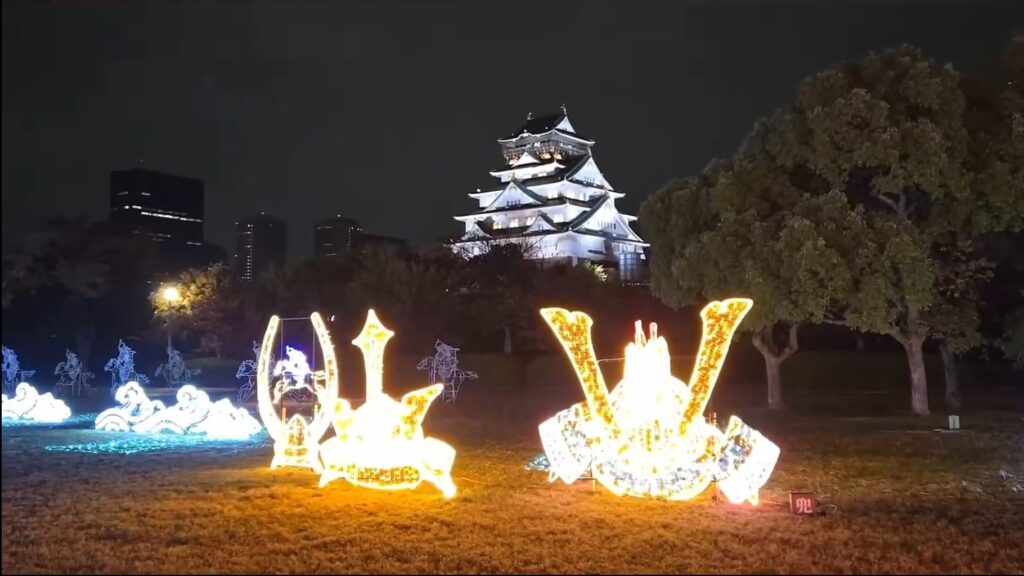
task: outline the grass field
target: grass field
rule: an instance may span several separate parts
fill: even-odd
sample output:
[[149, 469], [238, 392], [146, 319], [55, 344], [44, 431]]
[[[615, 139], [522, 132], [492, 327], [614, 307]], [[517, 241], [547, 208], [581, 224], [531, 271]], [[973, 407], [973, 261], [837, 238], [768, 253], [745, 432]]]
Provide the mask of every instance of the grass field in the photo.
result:
[[[928, 418], [815, 415], [815, 404], [849, 414], [850, 397], [793, 397], [794, 412], [776, 416], [745, 406], [756, 402], [719, 402], [723, 415], [735, 411], [780, 446], [783, 454], [758, 507], [724, 505], [707, 494], [692, 502], [673, 503], [616, 497], [587, 482], [549, 484], [545, 473], [525, 470], [525, 463], [540, 451], [535, 423], [579, 397], [573, 385], [519, 388], [469, 383], [458, 403], [433, 407], [425, 430], [459, 448], [454, 469], [459, 496], [447, 501], [429, 484], [410, 492], [387, 493], [353, 487], [339, 480], [320, 490], [311, 471], [267, 469], [273, 451], [266, 437], [249, 443], [212, 443], [95, 432], [87, 416], [63, 427], [4, 427], [2, 454], [2, 573], [91, 573], [162, 572], [222, 573], [455, 572], [759, 572], [1020, 573], [1024, 566], [1024, 424], [1019, 387], [991, 390], [987, 398], [968, 395], [960, 432], [937, 432], [945, 416]], [[827, 515], [801, 518], [788, 512], [788, 491], [811, 490], [835, 508]], [[736, 388], [730, 396], [761, 395], [761, 389]]]

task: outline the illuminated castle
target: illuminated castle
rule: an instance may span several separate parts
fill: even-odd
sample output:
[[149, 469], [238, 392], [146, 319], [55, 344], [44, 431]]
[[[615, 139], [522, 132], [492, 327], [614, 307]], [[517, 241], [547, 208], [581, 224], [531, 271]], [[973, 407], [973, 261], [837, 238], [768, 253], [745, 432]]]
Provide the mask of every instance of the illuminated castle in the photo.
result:
[[595, 142], [577, 134], [563, 106], [560, 113], [534, 118], [530, 115], [518, 131], [498, 140], [505, 165], [489, 173], [499, 182], [487, 189], [468, 195], [479, 203], [477, 211], [454, 218], [465, 224], [465, 233], [454, 245], [456, 252], [469, 258], [485, 252], [490, 244], [519, 243], [530, 258], [567, 261], [575, 264], [588, 261], [617, 266], [624, 272], [637, 268], [644, 259], [643, 247], [649, 246], [629, 227], [635, 217], [619, 213], [614, 202], [625, 195], [615, 191], [598, 168], [591, 151]]

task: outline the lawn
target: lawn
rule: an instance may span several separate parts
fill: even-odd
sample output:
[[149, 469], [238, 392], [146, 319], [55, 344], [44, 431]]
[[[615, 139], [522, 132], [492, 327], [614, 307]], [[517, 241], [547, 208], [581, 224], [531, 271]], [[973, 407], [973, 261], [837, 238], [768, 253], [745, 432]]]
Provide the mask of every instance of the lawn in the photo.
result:
[[[313, 472], [268, 469], [272, 448], [265, 437], [248, 443], [212, 443], [92, 431], [87, 417], [62, 427], [4, 426], [2, 456], [2, 572], [114, 573], [137, 572], [253, 573], [436, 572], [761, 572], [1021, 573], [1024, 569], [1024, 430], [1019, 387], [997, 389], [987, 403], [968, 397], [975, 410], [962, 413], [962, 432], [935, 432], [945, 419], [822, 415], [807, 405], [848, 405], [848, 397], [826, 399], [794, 398], [795, 412], [780, 416], [745, 407], [718, 407], [724, 413], [734, 410], [782, 447], [782, 456], [758, 507], [727, 505], [706, 494], [695, 501], [675, 503], [615, 497], [588, 482], [549, 484], [545, 473], [525, 470], [525, 463], [540, 451], [535, 423], [579, 396], [572, 385], [519, 388], [468, 383], [458, 403], [432, 407], [425, 429], [459, 449], [453, 473], [460, 494], [448, 501], [427, 483], [414, 491], [389, 493], [357, 488], [339, 480], [320, 490]], [[811, 490], [831, 506], [827, 515], [799, 518], [788, 511], [788, 491]]]

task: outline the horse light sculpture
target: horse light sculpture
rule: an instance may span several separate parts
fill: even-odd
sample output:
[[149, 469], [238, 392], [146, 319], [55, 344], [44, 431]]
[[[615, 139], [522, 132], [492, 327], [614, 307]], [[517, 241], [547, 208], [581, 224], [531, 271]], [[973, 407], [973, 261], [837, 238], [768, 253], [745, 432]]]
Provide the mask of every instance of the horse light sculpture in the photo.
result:
[[181, 352], [169, 345], [166, 347], [168, 358], [166, 362], [158, 366], [153, 377], [163, 377], [168, 386], [172, 388], [177, 388], [185, 382], [201, 373], [201, 369], [189, 369], [186, 365]]
[[238, 392], [237, 398], [239, 402], [246, 402], [255, 390], [256, 382], [257, 366], [260, 350], [260, 344], [254, 340], [252, 343], [252, 350], [256, 359], [247, 359], [242, 361], [239, 365], [236, 371], [236, 379], [244, 379], [247, 381], [241, 385]]
[[454, 402], [458, 395], [462, 382], [466, 379], [474, 380], [478, 378], [478, 374], [473, 371], [469, 371], [458, 368], [458, 359], [457, 354], [459, 349], [444, 343], [438, 339], [435, 344], [435, 354], [424, 358], [417, 364], [417, 370], [428, 370], [427, 377], [429, 384], [440, 383], [444, 386], [441, 397], [444, 402]]
[[135, 366], [134, 359], [135, 351], [121, 340], [119, 340], [118, 347], [118, 355], [108, 360], [104, 367], [104, 371], [111, 373], [111, 395], [116, 397], [117, 390], [122, 386], [129, 382], [134, 382], [143, 384], [147, 384], [149, 381], [148, 377], [135, 371]]
[[243, 408], [235, 408], [227, 398], [212, 403], [208, 395], [192, 385], [182, 385], [176, 394], [177, 404], [167, 408], [162, 402], [149, 399], [138, 382], [129, 382], [117, 389], [115, 397], [120, 406], [108, 409], [98, 415], [95, 426], [97, 430], [145, 433], [169, 432], [179, 434], [201, 434], [213, 439], [246, 439], [258, 433], [262, 426]]
[[73, 395], [80, 396], [82, 389], [89, 387], [88, 381], [96, 376], [91, 372], [86, 371], [78, 355], [66, 348], [66, 357], [65, 361], [58, 363], [55, 368], [54, 375], [59, 377], [56, 385], [55, 392], [62, 387], [70, 388]]
[[2, 394], [2, 421], [31, 421], [43, 423], [60, 423], [70, 417], [71, 412], [68, 406], [61, 400], [54, 398], [51, 393], [38, 394], [35, 388], [26, 382], [22, 382], [17, 385], [14, 397], [8, 398], [6, 394]]
[[669, 350], [665, 338], [657, 336], [657, 325], [652, 323], [649, 339], [645, 338], [638, 320], [634, 342], [626, 346], [624, 378], [610, 393], [597, 364], [590, 333], [592, 319], [585, 314], [552, 307], [540, 312], [563, 346], [583, 388], [585, 401], [562, 411], [539, 425], [541, 440], [550, 463], [549, 478], [572, 483], [590, 469], [594, 478], [615, 494], [683, 500], [693, 498], [717, 480], [719, 489], [732, 503], [757, 502], [758, 492], [771, 474], [780, 452], [777, 446], [734, 416], [730, 419], [725, 433], [703, 419], [705, 408], [727, 354], [732, 335], [752, 305], [752, 300], [739, 298], [712, 302], [702, 310], [703, 335], [689, 386], [671, 375]]
[[[260, 348], [256, 372], [258, 408], [260, 416], [269, 434], [274, 440], [274, 456], [271, 463], [272, 469], [282, 466], [310, 468], [317, 472], [321, 471], [319, 456], [319, 442], [331, 424], [329, 409], [334, 405], [338, 388], [338, 367], [333, 345], [326, 327], [320, 315], [314, 312], [310, 317], [322, 354], [324, 371], [302, 373], [300, 381], [279, 361], [273, 371], [289, 381], [271, 385], [271, 371], [272, 351], [281, 320], [277, 315], [271, 317]], [[298, 387], [312, 389], [317, 402], [312, 417], [308, 420], [300, 414], [294, 414], [286, 421], [276, 413], [275, 402], [283, 397], [284, 393]], [[307, 378], [312, 378], [312, 383], [307, 383]]]
[[320, 485], [325, 485], [335, 479], [343, 478], [356, 485], [373, 488], [394, 490], [415, 488], [425, 479], [437, 486], [446, 498], [452, 498], [457, 491], [450, 474], [456, 451], [449, 445], [437, 439], [423, 436], [422, 422], [429, 406], [442, 391], [444, 385], [436, 384], [407, 393], [398, 401], [385, 394], [382, 387], [383, 357], [385, 346], [394, 333], [380, 323], [374, 311], [370, 310], [362, 332], [352, 343], [362, 350], [366, 376], [366, 401], [356, 410], [344, 399], [336, 399], [333, 406], [333, 420], [336, 436], [325, 441], [319, 449], [323, 463]]

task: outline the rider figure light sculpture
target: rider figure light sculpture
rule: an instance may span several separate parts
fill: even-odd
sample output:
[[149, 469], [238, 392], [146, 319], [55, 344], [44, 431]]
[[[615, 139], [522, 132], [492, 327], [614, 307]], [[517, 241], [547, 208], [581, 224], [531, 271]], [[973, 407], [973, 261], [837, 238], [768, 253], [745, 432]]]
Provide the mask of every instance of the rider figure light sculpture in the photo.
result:
[[737, 418], [732, 416], [725, 432], [706, 422], [702, 416], [726, 356], [732, 336], [753, 302], [738, 298], [708, 304], [701, 312], [704, 332], [689, 386], [671, 375], [667, 341], [657, 335], [657, 324], [652, 324], [648, 340], [637, 321], [635, 341], [626, 347], [624, 378], [610, 393], [599, 370], [590, 335], [592, 320], [584, 313], [549, 307], [540, 312], [563, 346], [582, 386], [586, 400], [556, 414], [539, 426], [540, 436], [550, 464], [550, 480], [575, 481], [589, 469], [595, 479], [615, 494], [683, 500], [695, 497], [716, 480], [722, 493], [733, 503], [756, 502], [759, 488], [766, 482], [778, 459], [779, 448]]
[[[319, 456], [319, 441], [331, 423], [329, 410], [334, 404], [338, 388], [338, 368], [335, 353], [326, 327], [320, 315], [314, 312], [310, 317], [322, 354], [324, 369], [312, 374], [312, 388], [305, 374], [298, 383], [279, 361], [274, 371], [288, 381], [274, 384], [272, 398], [271, 367], [272, 351], [281, 320], [277, 315], [271, 317], [261, 345], [256, 374], [258, 407], [260, 416], [268, 433], [274, 440], [274, 456], [271, 463], [272, 469], [282, 466], [310, 468], [317, 472], [321, 471]], [[299, 414], [294, 414], [286, 422], [276, 413], [275, 404], [289, 390], [298, 387], [312, 389], [317, 401], [312, 417], [308, 419]]]
[[344, 399], [336, 399], [332, 410], [336, 435], [321, 444], [320, 453], [323, 463], [320, 486], [325, 485], [335, 479], [343, 478], [356, 485], [373, 488], [394, 490], [416, 488], [424, 479], [437, 486], [446, 498], [452, 498], [457, 491], [450, 474], [456, 451], [449, 445], [437, 439], [423, 436], [422, 422], [428, 408], [443, 389], [443, 384], [436, 384], [407, 393], [398, 401], [385, 394], [382, 386], [383, 358], [385, 346], [394, 333], [380, 323], [374, 311], [370, 310], [362, 332], [352, 343], [362, 350], [366, 376], [366, 401], [356, 410]]

